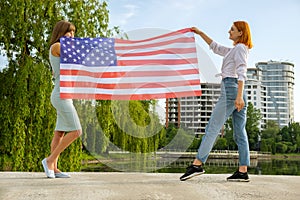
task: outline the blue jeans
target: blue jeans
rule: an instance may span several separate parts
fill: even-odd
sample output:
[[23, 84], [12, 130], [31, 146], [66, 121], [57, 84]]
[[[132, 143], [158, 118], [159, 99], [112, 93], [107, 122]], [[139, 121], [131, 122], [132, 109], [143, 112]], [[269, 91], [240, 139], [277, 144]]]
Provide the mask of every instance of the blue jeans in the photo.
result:
[[233, 130], [233, 134], [234, 140], [238, 146], [239, 158], [239, 166], [250, 166], [250, 156], [249, 149], [248, 138], [245, 127], [246, 126], [247, 110], [247, 103], [245, 91], [243, 97], [245, 104], [245, 106], [239, 113], [235, 107], [235, 101], [237, 94], [238, 86], [238, 82], [236, 78], [231, 78], [227, 77], [222, 80], [221, 87], [221, 94], [217, 103], [216, 104], [209, 121], [206, 127], [205, 134], [202, 139], [196, 158], [203, 163], [205, 163], [219, 133], [222, 127], [228, 118], [232, 115]]

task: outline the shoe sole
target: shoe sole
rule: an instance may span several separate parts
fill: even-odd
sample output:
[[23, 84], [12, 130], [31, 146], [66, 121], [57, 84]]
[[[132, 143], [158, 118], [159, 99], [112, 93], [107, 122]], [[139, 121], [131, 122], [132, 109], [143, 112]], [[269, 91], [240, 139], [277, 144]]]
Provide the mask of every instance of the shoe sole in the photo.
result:
[[201, 175], [205, 173], [205, 171], [202, 172], [194, 173], [186, 177], [179, 179], [182, 181], [188, 180], [189, 179], [193, 177]]
[[228, 182], [250, 182], [250, 179], [227, 179]]
[[55, 176], [55, 178], [71, 178], [71, 176], [67, 174], [56, 173]]

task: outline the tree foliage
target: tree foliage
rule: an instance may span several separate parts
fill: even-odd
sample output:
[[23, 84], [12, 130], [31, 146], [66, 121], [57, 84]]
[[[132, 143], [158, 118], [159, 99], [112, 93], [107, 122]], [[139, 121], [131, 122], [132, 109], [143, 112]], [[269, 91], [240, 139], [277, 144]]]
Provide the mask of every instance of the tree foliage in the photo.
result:
[[266, 128], [262, 131], [261, 136], [262, 140], [261, 151], [268, 151], [273, 153], [274, 155], [276, 152], [276, 141], [280, 140], [280, 134], [279, 136], [280, 129], [279, 125], [274, 121], [268, 121], [266, 125]]
[[258, 138], [260, 134], [260, 121], [262, 118], [262, 116], [259, 109], [256, 109], [251, 102], [248, 103], [247, 112], [247, 118], [246, 129], [248, 137], [249, 143], [249, 148], [253, 150], [256, 150], [258, 147]]
[[102, 100], [97, 102], [97, 114], [100, 126], [103, 132], [107, 138], [111, 141], [113, 145], [117, 146], [121, 150], [132, 152], [139, 152], [143, 153], [156, 151], [160, 146], [162, 141], [166, 134], [164, 129], [159, 122], [158, 116], [150, 110], [151, 102], [149, 101], [112, 101]]
[[264, 151], [268, 151], [274, 153], [272, 154], [279, 153], [299, 153], [300, 147], [300, 127], [299, 123], [292, 123], [287, 126], [280, 128], [276, 122], [274, 121], [268, 121], [266, 127], [262, 132], [261, 150]]

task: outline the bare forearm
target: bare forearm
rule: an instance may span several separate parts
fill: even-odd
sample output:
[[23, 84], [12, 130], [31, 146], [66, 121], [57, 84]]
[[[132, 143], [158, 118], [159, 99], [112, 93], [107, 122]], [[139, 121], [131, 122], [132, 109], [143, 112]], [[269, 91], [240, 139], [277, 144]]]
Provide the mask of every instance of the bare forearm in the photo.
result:
[[243, 98], [244, 82], [242, 81], [238, 81], [238, 89], [236, 98], [235, 102], [235, 106], [238, 111], [238, 112], [243, 109], [243, 108], [245, 105], [245, 103], [243, 99]]
[[202, 31], [195, 27], [190, 28], [197, 34], [209, 45], [211, 44], [213, 40], [207, 35]]
[[200, 32], [199, 34], [204, 41], [209, 45], [212, 43], [212, 39], [203, 32]]
[[236, 99], [237, 98], [243, 98], [244, 83], [243, 81], [238, 81], [238, 91]]

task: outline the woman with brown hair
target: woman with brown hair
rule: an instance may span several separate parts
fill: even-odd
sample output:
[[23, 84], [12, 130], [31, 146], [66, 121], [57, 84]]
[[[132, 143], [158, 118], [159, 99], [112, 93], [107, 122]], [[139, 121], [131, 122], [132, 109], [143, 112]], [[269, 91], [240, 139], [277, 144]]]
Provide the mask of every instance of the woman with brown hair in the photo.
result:
[[205, 130], [205, 134], [202, 139], [197, 155], [193, 162], [193, 164], [188, 167], [186, 173], [179, 178], [182, 182], [197, 175], [201, 175], [205, 172], [202, 166], [206, 161], [217, 137], [222, 127], [228, 118], [232, 116], [233, 129], [234, 139], [238, 147], [239, 157], [239, 169], [231, 176], [226, 179], [229, 181], [241, 181], [248, 182], [249, 180], [247, 168], [250, 164], [250, 159], [249, 146], [247, 134], [245, 129], [247, 116], [247, 108], [246, 95], [244, 92], [244, 83], [246, 79], [247, 65], [247, 61], [249, 50], [253, 47], [251, 37], [250, 28], [247, 22], [243, 21], [234, 22], [229, 31], [229, 37], [233, 42], [233, 48], [225, 47], [218, 44], [203, 32], [196, 27], [192, 27], [192, 30], [202, 38], [216, 54], [223, 56], [223, 60], [221, 72], [222, 79], [221, 86], [221, 94], [218, 101], [215, 106]]
[[60, 38], [64, 36], [69, 37], [74, 37], [75, 30], [75, 26], [71, 23], [62, 19], [61, 21], [57, 22], [53, 30], [50, 42], [50, 48], [49, 57], [51, 66], [53, 71], [54, 83], [55, 85], [51, 95], [51, 103], [55, 108], [57, 112], [57, 116], [56, 125], [53, 138], [51, 144], [51, 154], [47, 158], [43, 159], [42, 164], [47, 177], [50, 178], [69, 178], [70, 176], [66, 173], [60, 171], [57, 166], [58, 159], [61, 152], [65, 150], [68, 146], [80, 136], [82, 132], [81, 129], [81, 125], [76, 111], [73, 103], [72, 99], [61, 99], [60, 96], [60, 87], [59, 89], [60, 81]]

